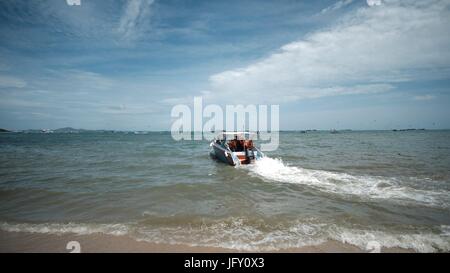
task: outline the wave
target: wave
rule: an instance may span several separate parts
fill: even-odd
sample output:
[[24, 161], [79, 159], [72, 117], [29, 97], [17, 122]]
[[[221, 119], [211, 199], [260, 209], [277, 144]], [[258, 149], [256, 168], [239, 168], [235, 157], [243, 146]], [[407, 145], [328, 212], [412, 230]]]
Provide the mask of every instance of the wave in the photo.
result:
[[24, 232], [31, 233], [54, 234], [59, 235], [72, 233], [82, 235], [88, 235], [98, 233], [103, 233], [103, 234], [119, 236], [129, 234], [129, 230], [130, 226], [123, 224], [90, 224], [68, 223], [41, 223], [37, 224], [23, 223], [8, 223], [4, 222], [0, 224], [0, 229], [9, 232]]
[[329, 241], [336, 241], [355, 246], [364, 251], [370, 250], [374, 245], [383, 248], [401, 248], [413, 250], [419, 252], [450, 252], [450, 239], [448, 235], [449, 226], [441, 226], [441, 231], [436, 233], [424, 230], [397, 232], [377, 230], [348, 228], [327, 223], [318, 223], [314, 221], [293, 221], [282, 225], [274, 226], [263, 224], [258, 225], [250, 224], [247, 219], [233, 217], [199, 225], [182, 225], [158, 227], [141, 226], [135, 223], [119, 224], [43, 223], [39, 224], [19, 223], [0, 223], [0, 230], [15, 232], [25, 232], [51, 234], [63, 234], [70, 233], [85, 235], [100, 233], [119, 236], [128, 235], [139, 241], [146, 241], [154, 243], [173, 244], [182, 244], [192, 246], [219, 247], [244, 251], [273, 251], [311, 246], [316, 246]]
[[438, 191], [418, 189], [405, 185], [398, 179], [373, 176], [358, 176], [342, 173], [328, 171], [307, 169], [287, 165], [280, 159], [265, 157], [252, 165], [244, 166], [249, 170], [251, 175], [262, 178], [264, 180], [304, 185], [326, 193], [348, 196], [354, 196], [365, 199], [383, 199], [411, 204], [411, 203], [448, 208], [450, 201], [450, 194], [447, 190]]

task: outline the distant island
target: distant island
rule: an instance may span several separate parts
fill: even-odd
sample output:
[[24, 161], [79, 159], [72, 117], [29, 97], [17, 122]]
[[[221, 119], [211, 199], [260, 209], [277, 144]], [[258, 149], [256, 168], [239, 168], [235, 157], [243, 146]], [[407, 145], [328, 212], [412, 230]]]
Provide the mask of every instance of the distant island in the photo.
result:
[[53, 132], [58, 133], [77, 133], [87, 131], [89, 130], [83, 129], [77, 129], [70, 127], [63, 127], [65, 128], [60, 128], [53, 130]]
[[31, 129], [23, 130], [20, 132], [27, 133], [74, 133], [93, 132], [111, 132], [111, 130], [96, 130], [78, 129], [70, 127], [62, 127], [64, 128], [52, 129]]
[[[26, 133], [45, 133], [43, 134], [50, 133], [64, 134], [67, 133], [87, 133], [91, 132], [96, 133], [94, 132], [101, 133], [113, 133], [122, 132], [126, 132], [128, 131], [112, 130], [106, 130], [100, 129], [96, 130], [84, 129], [78, 129], [71, 127], [62, 127], [64, 128], [52, 129], [29, 129], [17, 131], [15, 132]], [[146, 133], [143, 131], [139, 131], [140, 134], [141, 133]], [[138, 132], [132, 132], [134, 133], [138, 133]]]
[[394, 129], [391, 131], [423, 131], [427, 129], [422, 128], [420, 129], [412, 128], [410, 129]]

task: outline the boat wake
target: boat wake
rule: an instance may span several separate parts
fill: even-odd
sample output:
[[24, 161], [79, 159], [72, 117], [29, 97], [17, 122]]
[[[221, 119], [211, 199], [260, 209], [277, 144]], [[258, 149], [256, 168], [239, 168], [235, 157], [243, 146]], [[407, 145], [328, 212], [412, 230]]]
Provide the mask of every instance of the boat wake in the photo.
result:
[[336, 172], [319, 170], [306, 169], [294, 166], [289, 166], [280, 159], [266, 157], [258, 161], [253, 165], [247, 167], [251, 175], [261, 178], [266, 181], [288, 183], [296, 184], [306, 186], [325, 193], [329, 193], [343, 196], [360, 198], [366, 200], [388, 199], [397, 203], [416, 204], [444, 208], [448, 208], [450, 201], [450, 192], [443, 190], [439, 191], [435, 191], [428, 189], [420, 189], [407, 185], [398, 179], [374, 176], [359, 176]]

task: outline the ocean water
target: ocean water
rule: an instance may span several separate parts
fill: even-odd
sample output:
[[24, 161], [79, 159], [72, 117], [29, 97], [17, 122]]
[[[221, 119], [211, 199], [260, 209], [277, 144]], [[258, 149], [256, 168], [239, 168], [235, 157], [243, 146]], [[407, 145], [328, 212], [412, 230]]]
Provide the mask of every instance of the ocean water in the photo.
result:
[[8, 133], [0, 134], [0, 230], [58, 234], [65, 233], [89, 234], [98, 232], [115, 235], [128, 235], [140, 240], [161, 243], [224, 247], [240, 250], [267, 251], [315, 245], [332, 240], [354, 245], [364, 250], [375, 243], [383, 247], [401, 247], [423, 252], [450, 252], [450, 131], [348, 131], [333, 135], [328, 132], [281, 132], [279, 150], [266, 153], [267, 157], [253, 165], [232, 167], [210, 159], [208, 141], [173, 141], [168, 131], [144, 134], [95, 132], [42, 134]]

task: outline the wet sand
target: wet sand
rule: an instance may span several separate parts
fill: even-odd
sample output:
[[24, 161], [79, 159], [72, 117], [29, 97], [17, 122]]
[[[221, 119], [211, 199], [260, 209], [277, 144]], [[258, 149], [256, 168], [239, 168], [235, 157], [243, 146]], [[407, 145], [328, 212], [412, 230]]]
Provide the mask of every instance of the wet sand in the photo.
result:
[[[147, 253], [201, 253], [238, 252], [246, 252], [228, 248], [210, 247], [192, 246], [172, 244], [162, 244], [143, 241], [138, 241], [128, 236], [117, 236], [101, 234], [82, 235], [72, 234], [66, 234], [60, 235], [50, 234], [19, 232], [12, 232], [0, 231], [0, 253], [11, 252], [40, 253], [40, 252], [63, 253], [68, 253], [72, 251], [65, 248], [69, 241], [76, 241], [80, 243], [81, 251], [86, 253], [107, 252], [124, 252]], [[330, 241], [319, 245], [298, 248], [284, 249], [276, 252], [297, 253], [362, 252], [366, 252], [355, 246], [335, 241]], [[383, 247], [382, 252], [413, 252], [412, 250], [396, 248], [387, 249]]]

